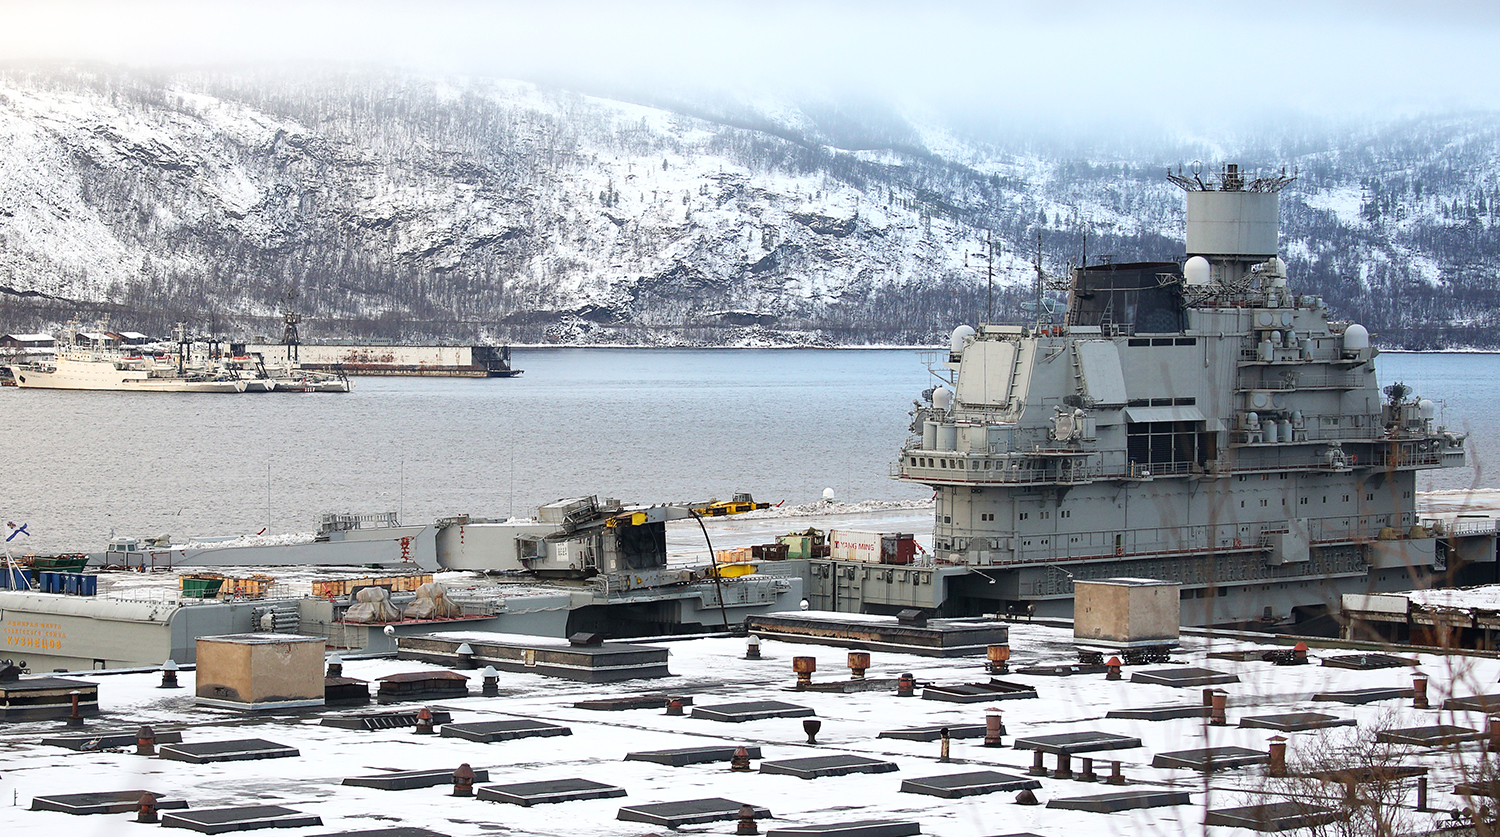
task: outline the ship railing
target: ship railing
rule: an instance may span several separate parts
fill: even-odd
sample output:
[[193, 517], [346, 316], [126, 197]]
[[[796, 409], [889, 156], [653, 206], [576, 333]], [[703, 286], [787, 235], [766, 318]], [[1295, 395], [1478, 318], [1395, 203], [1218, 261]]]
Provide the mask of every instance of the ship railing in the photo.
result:
[[1473, 536], [1494, 534], [1500, 531], [1500, 522], [1493, 518], [1484, 519], [1456, 519], [1446, 526], [1448, 534], [1454, 536]]
[[323, 515], [320, 522], [320, 532], [347, 531], [362, 529], [395, 528], [400, 526], [398, 512], [383, 512], [381, 513], [355, 514], [332, 513]]
[[[1126, 531], [1110, 530], [1024, 534], [1008, 534], [1003, 537], [971, 539], [968, 544], [969, 564], [983, 566], [1034, 564], [1060, 560], [1137, 559], [1143, 556], [1165, 556], [1208, 552], [1264, 551], [1272, 547], [1274, 536], [1289, 531], [1284, 524], [1229, 524], [1141, 529]], [[1340, 518], [1306, 520], [1306, 529], [1310, 542], [1320, 544], [1345, 543], [1375, 540], [1384, 524], [1365, 517], [1347, 524]], [[1003, 540], [1014, 544], [1014, 551], [1002, 548]]]
[[1246, 392], [1259, 390], [1274, 391], [1292, 391], [1302, 389], [1353, 389], [1362, 386], [1364, 376], [1348, 373], [1336, 373], [1316, 375], [1303, 373], [1286, 378], [1241, 383], [1236, 389], [1240, 392]]

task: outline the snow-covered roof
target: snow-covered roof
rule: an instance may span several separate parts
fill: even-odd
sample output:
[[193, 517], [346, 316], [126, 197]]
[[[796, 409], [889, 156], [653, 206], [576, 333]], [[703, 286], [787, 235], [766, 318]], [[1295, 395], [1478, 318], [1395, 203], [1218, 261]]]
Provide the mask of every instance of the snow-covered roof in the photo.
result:
[[[1083, 833], [1138, 836], [1199, 833], [1205, 807], [1215, 810], [1282, 798], [1260, 764], [1210, 773], [1151, 765], [1159, 754], [1208, 747], [1238, 747], [1264, 753], [1273, 734], [1289, 736], [1291, 758], [1325, 754], [1348, 730], [1281, 733], [1237, 725], [1246, 717], [1310, 711], [1357, 721], [1360, 729], [1431, 726], [1435, 714], [1399, 697], [1357, 705], [1311, 701], [1317, 693], [1412, 685], [1408, 668], [1361, 671], [1317, 665], [1319, 659], [1349, 652], [1313, 648], [1311, 666], [1207, 658], [1207, 652], [1245, 650], [1250, 643], [1188, 636], [1169, 665], [1127, 666], [1123, 681], [1109, 681], [1103, 673], [1048, 676], [1011, 673], [999, 679], [1035, 687], [1038, 698], [1003, 701], [1004, 746], [986, 749], [979, 738], [954, 737], [950, 764], [938, 761], [940, 742], [879, 738], [881, 732], [913, 727], [983, 725], [991, 705], [902, 698], [887, 689], [853, 692], [793, 691], [792, 657], [815, 657], [814, 684], [848, 680], [846, 649], [763, 639], [761, 660], [746, 660], [744, 638], [712, 637], [666, 642], [672, 678], [595, 685], [520, 672], [500, 674], [501, 697], [480, 697], [480, 671], [467, 671], [470, 697], [441, 700], [456, 724], [525, 718], [568, 727], [572, 735], [484, 744], [453, 738], [414, 736], [409, 728], [354, 732], [316, 724], [320, 715], [416, 710], [420, 703], [265, 717], [194, 705], [195, 671], [181, 671], [179, 691], [159, 689], [160, 674], [72, 674], [98, 684], [102, 718], [90, 720], [85, 730], [180, 730], [185, 743], [260, 738], [300, 750], [300, 757], [194, 765], [117, 751], [71, 752], [39, 742], [62, 731], [55, 720], [7, 723], [6, 768], [0, 784], [20, 802], [4, 816], [8, 835], [45, 837], [106, 824], [61, 813], [25, 810], [33, 796], [146, 788], [188, 802], [193, 810], [242, 805], [281, 805], [323, 819], [315, 834], [414, 825], [457, 837], [491, 835], [497, 822], [512, 834], [646, 835], [662, 828], [615, 819], [620, 806], [719, 797], [769, 808], [773, 816], [761, 829], [879, 819], [919, 822], [922, 834], [961, 837], [1027, 832], [1054, 837]], [[1135, 790], [1174, 790], [1189, 794], [1189, 804], [1103, 814], [1015, 804], [1013, 791], [953, 800], [901, 791], [903, 780], [989, 770], [1020, 776], [1032, 765], [1032, 751], [1014, 749], [1015, 738], [1094, 731], [1138, 738], [1142, 746], [1092, 752], [1095, 772], [1108, 775], [1110, 760], [1121, 760], [1126, 787], [1042, 777], [1036, 795], [1042, 802]], [[488, 785], [582, 778], [625, 789], [626, 797], [524, 807], [453, 797], [447, 787], [396, 792], [341, 785], [342, 778], [400, 770], [452, 770], [462, 763], [489, 770]], [[765, 760], [851, 754], [893, 763], [898, 772], [806, 779], [755, 772], [732, 772], [722, 763], [669, 767], [624, 758], [636, 751], [740, 744], [759, 746]], [[1141, 669], [1179, 669], [1198, 666], [1236, 675], [1241, 682], [1227, 685], [1229, 724], [1214, 727], [1201, 717], [1148, 721], [1106, 717], [1111, 709], [1200, 704], [1201, 690], [1130, 681]], [[1431, 830], [1467, 801], [1449, 791], [1484, 759], [1481, 741], [1450, 749], [1403, 746], [1393, 758], [1429, 769], [1432, 814], [1402, 809], [1413, 834]], [[1422, 654], [1430, 702], [1493, 691], [1500, 661], [1459, 655]], [[919, 681], [948, 685], [987, 682], [983, 657], [941, 658], [875, 652], [867, 678], [890, 679], [911, 671]], [[798, 718], [729, 723], [691, 717], [693, 707], [769, 699], [811, 708], [822, 725], [811, 745]], [[1076, 662], [1070, 630], [1040, 624], [1012, 623], [1012, 667]], [[674, 717], [657, 708], [597, 712], [574, 707], [576, 701], [644, 694], [693, 696], [687, 715]], [[344, 657], [343, 675], [370, 682], [392, 674], [444, 670], [421, 662]], [[1444, 711], [1441, 722], [1480, 731], [1485, 721], [1480, 712]], [[1214, 827], [1214, 837], [1251, 837], [1248, 830]], [[733, 822], [706, 826], [706, 833], [730, 833]]]
[[32, 333], [28, 334], [6, 334], [3, 338], [20, 342], [50, 342], [56, 340], [51, 334], [37, 333]]

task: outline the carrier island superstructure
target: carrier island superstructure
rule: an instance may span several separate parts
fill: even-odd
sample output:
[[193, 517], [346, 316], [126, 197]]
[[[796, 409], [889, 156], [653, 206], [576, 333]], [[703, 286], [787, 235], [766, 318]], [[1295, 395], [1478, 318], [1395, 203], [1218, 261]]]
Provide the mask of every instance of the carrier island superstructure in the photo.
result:
[[953, 614], [1019, 610], [1041, 614], [1070, 615], [1073, 580], [1134, 577], [1181, 581], [1183, 621], [1201, 624], [1301, 620], [1337, 609], [1340, 595], [1495, 580], [1494, 536], [1465, 539], [1423, 527], [1414, 512], [1415, 472], [1464, 465], [1465, 437], [1436, 425], [1434, 405], [1399, 386], [1379, 389], [1369, 332], [1358, 324], [1334, 322], [1322, 298], [1294, 293], [1278, 253], [1278, 194], [1292, 176], [1248, 177], [1230, 165], [1214, 176], [1168, 176], [1186, 191], [1186, 261], [1106, 265], [1073, 270], [1065, 316], [1024, 325], [959, 326], [947, 355], [931, 366], [944, 382], [914, 409], [914, 421], [893, 475], [935, 490], [933, 590], [896, 583], [887, 569], [870, 579], [834, 566], [812, 592], [836, 589], [847, 609], [883, 603], [931, 604]]

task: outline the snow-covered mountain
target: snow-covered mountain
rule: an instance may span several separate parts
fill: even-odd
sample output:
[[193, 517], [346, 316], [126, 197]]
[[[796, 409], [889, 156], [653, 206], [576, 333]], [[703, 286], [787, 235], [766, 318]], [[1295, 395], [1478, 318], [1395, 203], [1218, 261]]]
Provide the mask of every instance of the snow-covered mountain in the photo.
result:
[[0, 330], [44, 329], [71, 315], [110, 312], [122, 327], [159, 331], [176, 318], [229, 335], [273, 334], [286, 295], [304, 315], [303, 335], [670, 344], [837, 344], [930, 342], [983, 315], [987, 302], [986, 240], [995, 241], [995, 320], [1015, 320], [1030, 292], [1038, 236], [1046, 269], [1056, 272], [1086, 251], [1126, 260], [1180, 256], [1181, 194], [1161, 176], [1165, 165], [1232, 152], [1244, 167], [1297, 166], [1302, 177], [1283, 197], [1285, 251], [1296, 283], [1398, 343], [1424, 339], [1484, 345], [1495, 310], [1500, 119], [1492, 114], [1376, 126], [1360, 132], [1170, 144], [1144, 152], [1095, 147], [1085, 154], [1050, 151], [1041, 144], [983, 142], [936, 125], [826, 113], [771, 100], [716, 108], [635, 104], [510, 81], [340, 74], [279, 76], [63, 69], [0, 73]]

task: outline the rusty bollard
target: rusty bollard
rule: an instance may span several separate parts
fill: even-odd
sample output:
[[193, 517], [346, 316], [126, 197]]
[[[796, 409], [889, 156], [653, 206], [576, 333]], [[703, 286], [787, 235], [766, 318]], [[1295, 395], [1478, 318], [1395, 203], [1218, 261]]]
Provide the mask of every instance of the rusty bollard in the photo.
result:
[[807, 734], [807, 743], [813, 745], [817, 745], [816, 734], [821, 730], [821, 721], [814, 719], [807, 719], [802, 722], [803, 731]]
[[816, 658], [811, 656], [795, 656], [793, 660], [793, 667], [797, 677], [796, 689], [804, 689], [812, 686], [812, 675], [816, 668]]
[[66, 725], [70, 727], [82, 727], [85, 723], [80, 711], [80, 698], [81, 692], [78, 690], [73, 690], [69, 692], [71, 700], [71, 712], [65, 719]]
[[1276, 735], [1269, 739], [1267, 775], [1274, 777], [1283, 777], [1287, 775], [1286, 761], [1287, 745], [1287, 737]]
[[481, 694], [485, 697], [496, 697], [499, 693], [498, 683], [499, 679], [497, 670], [492, 665], [488, 665], [481, 671], [482, 681], [482, 687]]
[[749, 772], [751, 769], [751, 760], [746, 747], [742, 745], [736, 747], [732, 755], [730, 762], [730, 770], [734, 772]]
[[1226, 715], [1228, 693], [1219, 689], [1212, 696], [1210, 725], [1219, 726], [1227, 726], [1227, 713]]
[[914, 675], [908, 672], [901, 675], [898, 680], [896, 694], [899, 697], [911, 697], [915, 696], [916, 681]]
[[1122, 679], [1121, 669], [1123, 665], [1117, 656], [1111, 656], [1106, 663], [1107, 668], [1106, 677], [1106, 681], [1118, 681]]
[[1017, 793], [1014, 804], [1030, 806], [1040, 804], [1034, 793], [1029, 789], [1023, 789]]
[[744, 659], [749, 660], [758, 660], [762, 659], [761, 654], [760, 641], [757, 636], [752, 635], [747, 640], [746, 651]]
[[147, 791], [142, 793], [138, 801], [138, 812], [136, 820], [139, 823], [155, 823], [159, 821], [157, 810], [157, 799], [151, 792]]
[[1056, 769], [1052, 777], [1059, 779], [1073, 779], [1073, 774], [1071, 767], [1071, 758], [1068, 753], [1059, 751], [1056, 755]]
[[475, 774], [469, 763], [463, 763], [452, 773], [453, 783], [453, 790], [452, 795], [456, 797], [472, 797]]
[[992, 707], [987, 709], [985, 737], [983, 747], [1002, 747], [1002, 736], [1006, 733], [1002, 720], [1001, 709]]
[[1413, 707], [1419, 709], [1426, 709], [1430, 708], [1427, 694], [1428, 676], [1422, 673], [1418, 672], [1413, 675]]
[[1077, 781], [1089, 783], [1098, 781], [1098, 777], [1093, 768], [1093, 759], [1090, 757], [1081, 757], [1082, 768], [1076, 777]]
[[423, 707], [417, 713], [414, 733], [420, 735], [429, 735], [434, 734], [434, 728], [433, 717], [430, 709]]
[[1038, 748], [1033, 751], [1033, 762], [1028, 771], [1028, 775], [1035, 776], [1047, 776], [1047, 771], [1044, 765], [1044, 753]]
[[137, 747], [136, 754], [143, 756], [155, 756], [156, 752], [154, 744], [155, 740], [154, 732], [153, 728], [148, 725], [144, 725], [139, 728], [137, 736]]
[[735, 835], [755, 835], [759, 834], [758, 827], [755, 818], [755, 809], [751, 806], [747, 804], [740, 806], [738, 813], [738, 820]]
[[672, 697], [666, 703], [666, 707], [665, 714], [671, 716], [680, 716], [684, 715], [684, 705], [680, 698]]
[[332, 654], [327, 661], [327, 667], [325, 677], [330, 678], [337, 678], [343, 676], [343, 663], [341, 655], [337, 654]]
[[1008, 674], [1008, 661], [1010, 657], [1010, 649], [1008, 644], [1000, 644], [987, 646], [987, 659], [986, 670], [993, 674]]
[[948, 727], [942, 727], [940, 730], [940, 740], [941, 740], [939, 761], [942, 763], [947, 763], [951, 762], [950, 753], [951, 735]]
[[168, 658], [164, 663], [161, 669], [162, 675], [161, 682], [158, 688], [167, 689], [174, 689], [180, 687], [178, 682], [177, 675], [179, 668], [178, 664], [172, 659]]
[[847, 658], [847, 664], [851, 671], [852, 679], [857, 680], [862, 680], [871, 664], [871, 656], [869, 652], [861, 651], [849, 651]]
[[1125, 785], [1126, 782], [1122, 772], [1122, 763], [1117, 760], [1111, 762], [1111, 773], [1106, 782], [1111, 785]]

